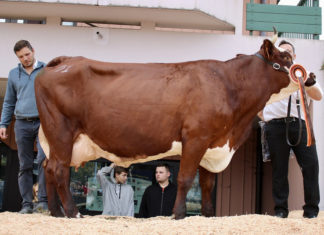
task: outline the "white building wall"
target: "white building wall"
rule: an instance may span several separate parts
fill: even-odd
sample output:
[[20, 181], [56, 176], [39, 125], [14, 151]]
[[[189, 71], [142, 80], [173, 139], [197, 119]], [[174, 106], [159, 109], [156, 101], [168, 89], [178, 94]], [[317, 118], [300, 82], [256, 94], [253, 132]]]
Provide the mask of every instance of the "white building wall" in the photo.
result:
[[[215, 59], [224, 60], [232, 58], [238, 53], [253, 53], [257, 51], [262, 42], [262, 38], [247, 37], [228, 35], [189, 33], [156, 31], [147, 29], [143, 30], [127, 30], [117, 29], [95, 28], [72, 27], [52, 25], [38, 25], [6, 24], [2, 23], [0, 26], [1, 37], [0, 38], [0, 46], [1, 54], [7, 57], [0, 57], [0, 62], [3, 66], [0, 67], [0, 77], [6, 77], [10, 68], [17, 64], [18, 61], [13, 52], [13, 47], [16, 41], [22, 39], [26, 39], [30, 41], [35, 48], [37, 57], [47, 62], [54, 57], [62, 55], [78, 56], [79, 55], [88, 57], [94, 59], [113, 62], [170, 62], [200, 59]], [[54, 17], [47, 23], [57, 22]], [[97, 35], [97, 32], [104, 36], [101, 40]]]
[[[201, 59], [211, 59], [226, 60], [232, 58], [238, 53], [252, 54], [256, 52], [261, 45], [264, 38], [262, 37], [243, 36], [237, 33], [233, 35], [202, 34], [196, 33], [166, 32], [150, 30], [127, 30], [115, 29], [68, 27], [59, 26], [60, 19], [54, 17], [47, 20], [48, 25], [33, 25], [11, 24], [0, 23], [0, 78], [6, 78], [10, 69], [17, 65], [18, 61], [13, 52], [13, 47], [16, 41], [23, 39], [29, 40], [35, 48], [37, 59], [48, 62], [53, 58], [60, 55], [75, 56], [83, 56], [98, 60], [114, 62], [173, 62], [194, 60]], [[324, 41], [296, 39], [290, 41], [295, 44], [297, 51], [297, 62], [306, 66], [309, 71], [314, 71], [317, 75], [318, 81], [324, 88], [324, 71], [320, 71], [320, 67], [324, 61]], [[320, 164], [320, 179], [321, 195], [324, 195], [324, 107], [323, 109], [324, 100], [314, 103], [314, 126]], [[324, 199], [320, 205], [320, 209], [324, 211]], [[99, 32], [103, 35], [102, 39], [98, 39], [97, 32]], [[237, 27], [239, 23], [235, 23]]]

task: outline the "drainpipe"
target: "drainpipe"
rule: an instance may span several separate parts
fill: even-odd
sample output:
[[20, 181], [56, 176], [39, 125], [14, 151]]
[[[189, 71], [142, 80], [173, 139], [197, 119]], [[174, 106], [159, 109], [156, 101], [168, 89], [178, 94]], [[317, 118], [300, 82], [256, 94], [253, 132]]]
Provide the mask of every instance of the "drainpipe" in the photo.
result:
[[255, 209], [255, 213], [257, 214], [261, 214], [262, 212], [262, 185], [263, 165], [262, 155], [261, 140], [261, 130], [259, 126], [257, 129], [257, 149], [256, 153], [257, 157], [256, 161], [256, 192]]
[[[266, 36], [266, 32], [262, 31], [260, 32], [260, 36]], [[267, 4], [266, 1], [268, 0], [261, 0], [261, 4]]]

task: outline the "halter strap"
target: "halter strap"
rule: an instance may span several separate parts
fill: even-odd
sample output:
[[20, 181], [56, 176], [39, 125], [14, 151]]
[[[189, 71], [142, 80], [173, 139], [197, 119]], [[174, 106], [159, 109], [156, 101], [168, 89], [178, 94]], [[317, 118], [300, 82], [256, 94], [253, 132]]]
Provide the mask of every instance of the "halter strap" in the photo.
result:
[[261, 54], [257, 53], [254, 54], [254, 55], [259, 58], [266, 62], [268, 64], [272, 66], [274, 70], [280, 71], [283, 72], [288, 73], [288, 71], [284, 68], [279, 65], [281, 64], [275, 63], [265, 59]]

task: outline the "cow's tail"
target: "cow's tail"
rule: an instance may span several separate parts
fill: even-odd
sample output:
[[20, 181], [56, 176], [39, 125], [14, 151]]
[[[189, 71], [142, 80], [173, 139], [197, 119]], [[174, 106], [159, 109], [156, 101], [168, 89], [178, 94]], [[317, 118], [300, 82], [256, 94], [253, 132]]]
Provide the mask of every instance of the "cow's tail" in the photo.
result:
[[61, 57], [57, 57], [51, 60], [47, 65], [47, 67], [53, 67], [57, 66], [57, 65], [62, 63], [63, 62], [72, 58], [73, 57], [63, 56], [59, 56]]

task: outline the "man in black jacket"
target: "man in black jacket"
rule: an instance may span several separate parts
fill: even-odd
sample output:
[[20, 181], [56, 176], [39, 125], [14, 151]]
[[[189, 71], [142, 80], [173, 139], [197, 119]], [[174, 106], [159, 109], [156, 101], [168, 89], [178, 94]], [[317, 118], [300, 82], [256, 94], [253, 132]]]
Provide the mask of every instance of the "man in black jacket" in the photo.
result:
[[170, 169], [168, 164], [164, 163], [157, 165], [155, 175], [157, 183], [147, 187], [142, 198], [139, 214], [139, 217], [146, 218], [157, 216], [168, 216], [172, 215], [172, 210], [176, 199], [177, 187], [169, 181], [170, 173]]

